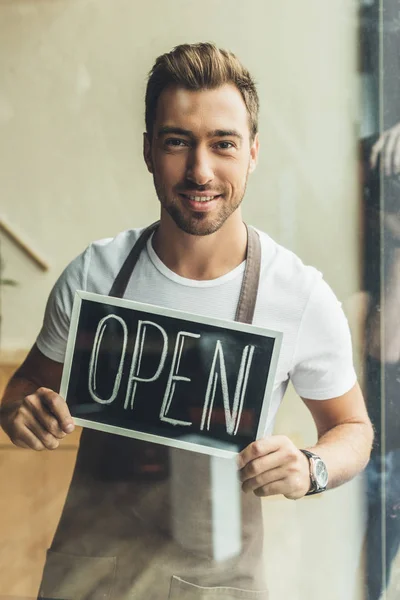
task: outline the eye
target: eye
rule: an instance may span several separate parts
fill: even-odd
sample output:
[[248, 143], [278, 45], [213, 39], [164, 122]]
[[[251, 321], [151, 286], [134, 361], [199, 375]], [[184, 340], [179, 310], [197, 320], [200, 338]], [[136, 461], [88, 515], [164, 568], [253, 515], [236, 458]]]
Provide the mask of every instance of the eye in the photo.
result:
[[216, 144], [219, 149], [224, 150], [228, 150], [234, 148], [235, 146], [232, 142], [228, 141], [221, 141]]
[[180, 147], [184, 147], [188, 145], [186, 141], [178, 138], [169, 138], [165, 140], [164, 144], [167, 146], [179, 148]]

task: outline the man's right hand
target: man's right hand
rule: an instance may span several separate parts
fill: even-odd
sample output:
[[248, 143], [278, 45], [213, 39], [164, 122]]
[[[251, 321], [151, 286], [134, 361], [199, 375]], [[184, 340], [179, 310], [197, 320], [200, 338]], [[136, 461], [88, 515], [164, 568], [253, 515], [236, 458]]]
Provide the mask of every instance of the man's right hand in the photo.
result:
[[46, 449], [52, 450], [58, 447], [61, 439], [73, 431], [75, 427], [66, 402], [60, 395], [48, 388], [42, 387], [35, 392], [24, 397], [21, 403], [3, 404], [1, 414], [1, 426], [15, 445], [40, 451]]

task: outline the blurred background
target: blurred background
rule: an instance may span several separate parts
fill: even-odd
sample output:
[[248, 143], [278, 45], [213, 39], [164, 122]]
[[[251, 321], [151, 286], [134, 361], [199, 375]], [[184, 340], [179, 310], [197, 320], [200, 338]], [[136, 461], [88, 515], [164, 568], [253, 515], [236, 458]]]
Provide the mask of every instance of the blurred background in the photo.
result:
[[[266, 232], [320, 270], [345, 307], [353, 335], [355, 360], [361, 380], [365, 371], [365, 322], [370, 304], [365, 288], [365, 238], [372, 235], [366, 222], [364, 178], [360, 158], [360, 139], [389, 128], [378, 118], [366, 117], [364, 91], [379, 86], [360, 59], [363, 22], [374, 34], [369, 44], [379, 43], [379, 12], [366, 14], [377, 2], [265, 0], [231, 1], [150, 0], [140, 3], [130, 0], [0, 0], [0, 216], [1, 288], [0, 387], [7, 380], [32, 345], [40, 329], [47, 296], [64, 266], [93, 240], [112, 236], [124, 229], [143, 226], [158, 218], [158, 202], [142, 157], [145, 79], [156, 57], [183, 42], [211, 41], [236, 53], [256, 79], [261, 103], [260, 126], [261, 151], [258, 168], [250, 179], [243, 208], [246, 221]], [[365, 539], [367, 516], [363, 475], [341, 488], [297, 503], [277, 497], [264, 500], [266, 562], [271, 600], [362, 600], [365, 596]], [[72, 471], [80, 432], [54, 453], [30, 453], [11, 446], [3, 433], [0, 442], [0, 598], [35, 598], [45, 557], [59, 516]], [[279, 413], [276, 431], [290, 436], [301, 447], [314, 443], [315, 429], [302, 403], [290, 389]], [[393, 562], [391, 584], [385, 599], [394, 600], [400, 577]], [[379, 266], [385, 238], [375, 236], [372, 251]], [[380, 230], [380, 201], [378, 197], [374, 231]], [[374, 355], [379, 358], [382, 351], [377, 334]], [[374, 276], [380, 281], [385, 274], [377, 269]], [[376, 138], [365, 151], [368, 158]]]

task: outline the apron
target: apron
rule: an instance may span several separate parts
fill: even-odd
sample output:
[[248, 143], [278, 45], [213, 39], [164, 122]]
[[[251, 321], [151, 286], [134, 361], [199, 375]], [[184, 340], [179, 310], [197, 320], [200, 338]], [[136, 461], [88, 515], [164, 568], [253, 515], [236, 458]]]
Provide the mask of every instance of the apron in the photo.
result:
[[[237, 496], [241, 522], [239, 551], [226, 558], [216, 560], [212, 547], [212, 498], [211, 463], [214, 457], [84, 428], [82, 433], [75, 468], [59, 524], [51, 547], [48, 551], [39, 596], [43, 600], [217, 600], [268, 600], [268, 593], [264, 588], [262, 559], [263, 531], [261, 499], [252, 494], [242, 494], [237, 476]], [[249, 226], [246, 265], [235, 320], [252, 324], [258, 288], [261, 258], [259, 235]], [[110, 296], [123, 297], [136, 263], [150, 236], [158, 225], [158, 221], [143, 231], [121, 268], [110, 291]], [[184, 502], [185, 536], [177, 538], [173, 531], [182, 530], [182, 523], [174, 523], [174, 508], [171, 504], [171, 486], [177, 491], [176, 472], [181, 475], [178, 485], [180, 495]]]

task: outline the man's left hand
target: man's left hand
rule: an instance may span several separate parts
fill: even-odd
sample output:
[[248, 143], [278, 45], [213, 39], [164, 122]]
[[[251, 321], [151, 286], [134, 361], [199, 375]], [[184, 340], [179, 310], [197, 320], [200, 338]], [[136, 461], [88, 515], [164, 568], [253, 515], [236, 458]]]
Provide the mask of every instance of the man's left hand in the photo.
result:
[[294, 444], [288, 437], [281, 435], [276, 435], [255, 441], [248, 446], [239, 454], [238, 463], [242, 485], [242, 490], [247, 493], [253, 491], [255, 495], [261, 497], [282, 494], [289, 499], [300, 499], [310, 490], [310, 473], [309, 460]]

